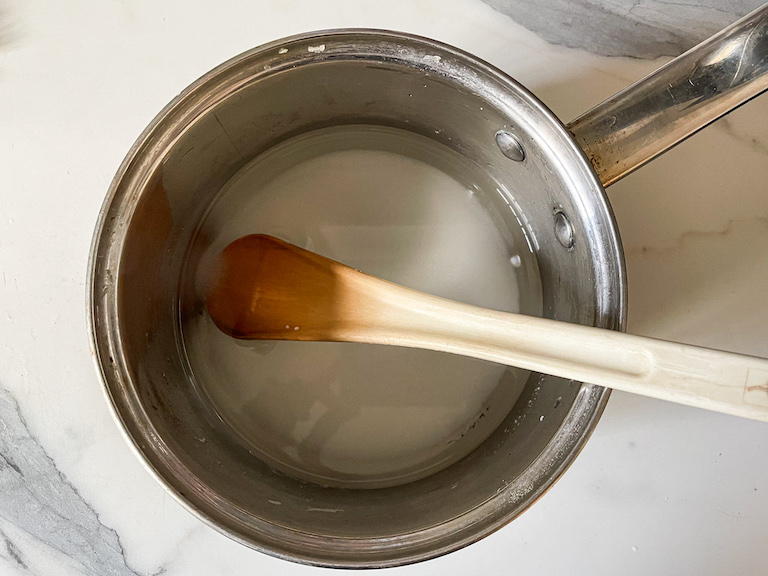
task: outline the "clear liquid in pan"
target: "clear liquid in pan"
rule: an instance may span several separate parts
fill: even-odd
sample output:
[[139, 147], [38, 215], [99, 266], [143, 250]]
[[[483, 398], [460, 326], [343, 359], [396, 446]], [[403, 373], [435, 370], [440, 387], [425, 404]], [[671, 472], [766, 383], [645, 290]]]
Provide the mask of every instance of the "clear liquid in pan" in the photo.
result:
[[189, 253], [202, 255], [187, 263], [186, 281], [194, 283], [195, 304], [182, 303], [181, 310], [195, 310], [181, 319], [181, 332], [194, 382], [231, 433], [255, 455], [289, 475], [321, 484], [354, 488], [390, 486], [418, 479], [444, 468], [472, 451], [499, 425], [515, 403], [529, 375], [526, 371], [444, 353], [366, 344], [238, 341], [219, 332], [204, 309], [203, 271], [228, 243], [252, 232], [270, 234], [363, 271], [418, 290], [485, 307], [536, 315], [541, 313], [541, 289], [536, 261], [516, 216], [495, 183], [457, 153], [429, 139], [401, 130], [370, 126], [348, 126], [316, 131], [291, 139], [256, 158], [229, 180], [204, 218]]

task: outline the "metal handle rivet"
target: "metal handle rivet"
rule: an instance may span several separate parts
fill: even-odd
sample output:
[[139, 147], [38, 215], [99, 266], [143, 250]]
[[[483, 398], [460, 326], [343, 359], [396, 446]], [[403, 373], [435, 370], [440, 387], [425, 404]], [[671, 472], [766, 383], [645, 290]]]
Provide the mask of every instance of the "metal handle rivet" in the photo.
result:
[[573, 228], [567, 216], [563, 212], [559, 210], [555, 212], [554, 219], [554, 232], [557, 239], [562, 246], [568, 250], [572, 250], [574, 243], [574, 235]]
[[505, 130], [499, 130], [495, 136], [496, 142], [503, 155], [517, 162], [522, 162], [525, 158], [525, 152], [523, 147], [516, 136]]

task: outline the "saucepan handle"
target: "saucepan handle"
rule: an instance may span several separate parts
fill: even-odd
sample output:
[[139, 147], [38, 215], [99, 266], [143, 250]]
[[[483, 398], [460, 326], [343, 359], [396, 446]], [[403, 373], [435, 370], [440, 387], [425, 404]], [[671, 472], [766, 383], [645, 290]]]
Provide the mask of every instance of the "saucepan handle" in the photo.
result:
[[567, 127], [582, 147], [604, 185], [610, 185], [724, 115], [768, 89], [768, 3], [574, 120]]

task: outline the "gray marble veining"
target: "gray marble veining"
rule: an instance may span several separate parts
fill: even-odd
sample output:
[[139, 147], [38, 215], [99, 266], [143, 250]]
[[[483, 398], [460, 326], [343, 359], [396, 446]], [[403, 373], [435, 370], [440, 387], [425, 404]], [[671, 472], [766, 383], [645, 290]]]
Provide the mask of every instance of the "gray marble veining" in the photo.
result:
[[12, 561], [16, 565], [25, 570], [29, 568], [23, 557], [23, 554], [10, 537], [5, 534], [1, 529], [0, 532], [0, 540], [1, 538], [5, 547], [5, 552], [4, 556]]
[[758, 153], [768, 155], [768, 138], [765, 134], [756, 135], [745, 133], [734, 126], [732, 122], [727, 116], [719, 120], [719, 125], [723, 131], [736, 140], [745, 144], [751, 149]]
[[553, 44], [582, 49], [601, 55], [654, 59], [663, 56], [676, 56], [740, 18], [763, 4], [763, 0], [510, 0], [483, 0], [488, 4]]
[[[56, 467], [53, 461], [31, 435], [14, 399], [9, 392], [0, 389], [0, 494], [0, 517], [21, 530], [39, 542], [68, 556], [79, 564], [82, 574], [90, 576], [137, 576], [135, 572], [127, 566], [121, 544], [115, 531], [102, 524], [96, 512], [82, 497], [77, 490]], [[4, 531], [0, 530], [0, 555], [24, 574], [29, 568], [22, 546]]]

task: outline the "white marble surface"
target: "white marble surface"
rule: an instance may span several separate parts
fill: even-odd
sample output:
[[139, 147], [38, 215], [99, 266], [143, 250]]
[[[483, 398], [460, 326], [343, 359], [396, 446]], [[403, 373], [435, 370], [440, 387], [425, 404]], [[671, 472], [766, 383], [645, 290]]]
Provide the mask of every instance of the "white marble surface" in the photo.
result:
[[[89, 354], [84, 306], [86, 263], [93, 226], [110, 180], [131, 143], [162, 106], [191, 81], [225, 59], [268, 40], [311, 29], [351, 26], [387, 27], [427, 35], [467, 49], [497, 65], [528, 86], [566, 120], [658, 66], [661, 62], [601, 57], [548, 44], [478, 0], [315, 2], [222, 0], [215, 3], [98, 0], [42, 3], [7, 0], [0, 4], [0, 410], [0, 575], [206, 575], [285, 574], [311, 576], [322, 571], [273, 559], [232, 542], [191, 516], [156, 484], [127, 447], [107, 409]], [[389, 572], [400, 574], [764, 574], [768, 563], [768, 426], [615, 392], [592, 440], [562, 480], [526, 514], [484, 541], [446, 557]], [[626, 246], [630, 297], [629, 331], [768, 357], [768, 99], [761, 97], [609, 190]]]
[[608, 56], [625, 56], [647, 58], [678, 55], [762, 5], [763, 0], [581, 0], [577, 2], [570, 0], [483, 0], [495, 8], [554, 44], [585, 49], [591, 52]]

